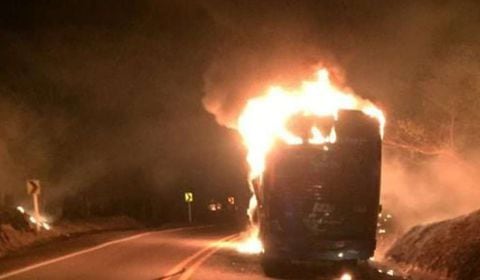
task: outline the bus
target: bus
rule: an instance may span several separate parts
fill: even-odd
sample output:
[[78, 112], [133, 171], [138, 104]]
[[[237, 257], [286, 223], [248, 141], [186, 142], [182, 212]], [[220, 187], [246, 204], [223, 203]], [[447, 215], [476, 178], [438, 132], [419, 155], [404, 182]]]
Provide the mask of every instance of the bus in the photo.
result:
[[285, 262], [314, 263], [322, 262], [339, 263], [355, 263], [360, 260], [366, 260], [374, 254], [376, 243], [377, 219], [381, 208], [379, 204], [382, 142], [379, 121], [355, 110], [343, 110], [338, 113], [338, 119], [315, 120], [325, 127], [334, 126], [337, 140], [333, 143], [290, 145], [278, 143], [267, 156], [265, 172], [256, 189], [256, 194], [259, 205], [258, 216], [260, 227], [260, 235], [264, 248], [262, 263], [265, 274], [275, 277]]

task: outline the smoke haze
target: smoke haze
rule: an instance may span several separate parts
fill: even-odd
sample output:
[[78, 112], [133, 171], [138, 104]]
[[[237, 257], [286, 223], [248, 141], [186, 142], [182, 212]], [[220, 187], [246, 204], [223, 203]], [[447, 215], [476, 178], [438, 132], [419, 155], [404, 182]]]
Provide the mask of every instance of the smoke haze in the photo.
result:
[[[462, 155], [476, 147], [479, 139], [480, 77], [480, 9], [476, 1], [300, 1], [134, 1], [70, 1], [49, 1], [3, 1], [0, 7], [0, 194], [13, 194], [20, 200], [25, 199], [24, 179], [41, 178], [50, 199], [61, 202], [67, 194], [76, 194], [91, 190], [98, 197], [115, 196], [114, 203], [145, 193], [167, 199], [186, 189], [194, 188], [209, 198], [221, 192], [247, 197], [245, 151], [236, 132], [217, 125], [234, 128], [236, 118], [248, 98], [259, 95], [272, 84], [294, 86], [308, 78], [320, 64], [334, 69], [337, 84], [351, 87], [355, 93], [380, 105], [387, 115], [386, 139], [407, 139], [406, 143], [430, 145]], [[461, 213], [474, 206], [474, 179], [451, 167], [451, 173], [441, 172], [439, 179], [432, 175], [435, 170], [444, 168], [443, 158], [412, 172], [403, 162], [391, 161], [387, 150], [384, 172], [384, 201], [397, 209], [415, 209], [404, 211], [410, 225], [417, 216], [419, 221]], [[414, 140], [398, 134], [397, 123], [406, 120], [416, 126], [408, 131]], [[449, 142], [450, 121], [454, 120], [455, 141]], [[449, 195], [452, 191], [462, 189], [461, 181], [467, 181], [465, 192]], [[442, 191], [433, 184], [440, 184]]]
[[382, 202], [386, 211], [393, 214], [401, 229], [405, 230], [419, 223], [427, 223], [454, 217], [471, 212], [479, 208], [480, 189], [478, 185], [480, 177], [476, 171], [479, 166], [478, 160], [464, 159], [454, 159], [446, 157], [440, 157], [420, 163], [414, 164], [387, 156], [384, 159], [382, 178]]
[[[382, 201], [385, 210], [394, 213], [403, 230], [415, 224], [456, 216], [478, 208], [480, 189], [476, 186], [479, 179], [473, 170], [479, 166], [475, 159], [466, 159], [465, 154], [478, 147], [479, 134], [475, 132], [480, 122], [479, 61], [480, 37], [475, 30], [480, 26], [479, 5], [473, 2], [462, 3], [426, 1], [408, 1], [400, 3], [381, 1], [344, 2], [284, 1], [280, 3], [242, 4], [234, 1], [227, 4], [209, 6], [210, 13], [223, 32], [218, 46], [205, 75], [205, 96], [203, 100], [206, 109], [213, 114], [221, 125], [234, 128], [240, 112], [249, 98], [263, 94], [270, 85], [295, 85], [308, 78], [320, 64], [332, 69], [339, 85], [352, 87], [354, 92], [381, 105], [387, 114], [386, 146], [383, 166]], [[412, 152], [421, 156], [411, 157]], [[398, 127], [406, 122], [401, 131]]]

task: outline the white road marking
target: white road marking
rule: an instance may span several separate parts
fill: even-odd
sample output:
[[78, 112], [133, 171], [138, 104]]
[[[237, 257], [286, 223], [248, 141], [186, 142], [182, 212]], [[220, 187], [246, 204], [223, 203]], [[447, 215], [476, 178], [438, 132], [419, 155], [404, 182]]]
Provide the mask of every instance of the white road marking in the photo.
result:
[[14, 270], [0, 275], [0, 279], [5, 279], [9, 277], [23, 273], [34, 269], [58, 262], [81, 255], [94, 251], [116, 244], [136, 239], [153, 233], [162, 232], [162, 233], [180, 231], [185, 229], [204, 228], [202, 227], [185, 227], [173, 229], [149, 232], [142, 233], [131, 236], [124, 238], [111, 241], [102, 244], [86, 249], [55, 258], [27, 266], [20, 269]]

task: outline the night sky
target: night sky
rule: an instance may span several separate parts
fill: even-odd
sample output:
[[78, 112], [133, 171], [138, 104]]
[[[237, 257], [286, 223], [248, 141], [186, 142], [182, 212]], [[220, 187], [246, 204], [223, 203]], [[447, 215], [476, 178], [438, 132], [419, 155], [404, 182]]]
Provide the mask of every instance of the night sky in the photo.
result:
[[[232, 193], [247, 196], [245, 151], [236, 132], [218, 124], [232, 126], [247, 98], [259, 94], [270, 84], [294, 85], [310, 75], [319, 64], [334, 68], [338, 82], [349, 86], [358, 94], [380, 104], [390, 119], [426, 114], [418, 96], [449, 96], [440, 101], [451, 100], [451, 91], [466, 90], [478, 94], [480, 59], [480, 8], [476, 1], [155, 1], [1, 1], [0, 8], [0, 186], [3, 193], [11, 193], [18, 197], [24, 194], [24, 179], [39, 178], [50, 191], [50, 200], [60, 200], [67, 195], [90, 189], [101, 189], [103, 193], [119, 192], [132, 196], [142, 192], [153, 193], [166, 197], [180, 189], [193, 189], [208, 197]], [[443, 86], [437, 86], [446, 80], [451, 82]]]

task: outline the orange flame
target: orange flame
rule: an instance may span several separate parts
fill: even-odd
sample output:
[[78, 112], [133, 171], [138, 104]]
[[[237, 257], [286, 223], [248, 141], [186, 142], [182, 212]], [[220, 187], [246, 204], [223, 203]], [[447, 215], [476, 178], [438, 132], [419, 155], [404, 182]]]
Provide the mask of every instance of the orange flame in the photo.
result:
[[[265, 168], [265, 158], [276, 141], [282, 141], [290, 145], [299, 145], [304, 143], [303, 139], [289, 130], [287, 125], [289, 120], [296, 115], [323, 117], [332, 117], [336, 120], [338, 115], [338, 111], [342, 109], [349, 109], [360, 110], [365, 114], [378, 120], [381, 128], [380, 132], [382, 136], [385, 119], [383, 112], [369, 101], [361, 98], [346, 90], [341, 90], [332, 83], [327, 69], [323, 68], [316, 73], [316, 79], [312, 81], [304, 81], [298, 90], [289, 90], [279, 87], [271, 87], [265, 95], [250, 99], [246, 105], [238, 120], [237, 126], [248, 152], [247, 159], [249, 166], [249, 177], [250, 185], [253, 191], [253, 180], [261, 178]], [[308, 140], [308, 144], [316, 145], [336, 142], [336, 132], [333, 126], [328, 134], [324, 135], [318, 127], [312, 126], [310, 130], [312, 136]], [[258, 239], [258, 227], [252, 222], [251, 232], [253, 233], [245, 242], [240, 244], [239, 251], [244, 252], [258, 253], [262, 250], [261, 246], [251, 246], [251, 244], [262, 244], [251, 239]], [[257, 205], [256, 197], [252, 196], [248, 211], [251, 221]]]

